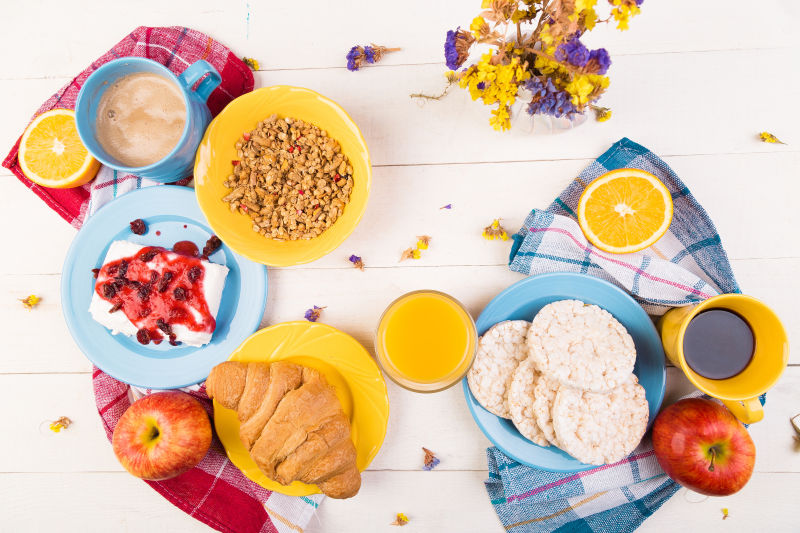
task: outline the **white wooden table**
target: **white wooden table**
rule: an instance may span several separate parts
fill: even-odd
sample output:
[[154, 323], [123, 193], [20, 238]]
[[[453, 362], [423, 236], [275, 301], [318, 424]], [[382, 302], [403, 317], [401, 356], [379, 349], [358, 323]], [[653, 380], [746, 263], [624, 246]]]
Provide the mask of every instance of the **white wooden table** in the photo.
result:
[[[613, 59], [612, 84], [602, 103], [613, 108], [613, 119], [601, 125], [592, 121], [561, 135], [497, 134], [487, 124], [488, 110], [457, 89], [442, 101], [419, 104], [408, 93], [440, 91], [444, 84], [442, 44], [446, 29], [468, 25], [479, 9], [479, 0], [456, 2], [405, 1], [284, 2], [183, 0], [130, 3], [40, 0], [5, 5], [0, 43], [4, 66], [0, 79], [0, 146], [5, 154], [40, 103], [137, 25], [184, 25], [206, 32], [241, 54], [261, 61], [255, 85], [290, 84], [312, 88], [338, 101], [364, 130], [374, 165], [374, 184], [366, 215], [348, 241], [327, 257], [303, 267], [270, 270], [269, 300], [262, 326], [299, 318], [310, 305], [327, 306], [322, 321], [343, 329], [368, 346], [379, 312], [401, 292], [425, 287], [447, 291], [463, 301], [475, 316], [496, 293], [522, 277], [506, 268], [509, 243], [483, 241], [480, 229], [499, 216], [508, 230], [516, 230], [531, 207], [544, 208], [581, 169], [624, 135], [659, 153], [685, 181], [715, 220], [743, 289], [773, 306], [784, 320], [793, 345], [800, 343], [799, 283], [800, 261], [800, 166], [798, 40], [799, 7], [790, 0], [711, 2], [647, 0], [628, 32], [598, 29], [589, 44], [608, 47]], [[0, 265], [0, 323], [4, 346], [0, 352], [0, 531], [202, 531], [208, 528], [179, 511], [118, 465], [99, 423], [91, 390], [90, 365], [69, 336], [60, 312], [59, 285], [62, 260], [76, 232], [2, 168], [0, 175], [2, 251]], [[490, 532], [503, 530], [484, 492], [486, 440], [470, 418], [459, 386], [435, 395], [416, 395], [388, 383], [392, 412], [384, 446], [365, 475], [360, 495], [348, 501], [325, 501], [308, 530], [316, 532], [389, 531], [395, 513], [404, 512], [412, 519], [405, 532]], [[800, 476], [800, 454], [794, 447], [788, 417], [800, 411], [800, 353], [793, 353], [788, 371], [770, 394], [765, 419], [751, 429], [759, 454], [751, 483], [733, 497], [704, 499], [683, 489], [647, 522], [641, 530], [752, 531], [768, 525], [771, 532], [797, 530], [796, 505]], [[352, 45], [373, 42], [404, 49], [355, 74], [344, 69], [344, 55]], [[399, 254], [421, 234], [433, 235], [432, 245], [421, 260], [398, 263]], [[692, 388], [679, 371], [668, 369], [668, 401]], [[421, 471], [422, 445], [434, 450], [443, 462], [434, 472]], [[53, 435], [42, 423], [65, 414], [75, 421], [68, 431]], [[32, 292], [44, 297], [36, 311], [25, 312], [17, 300]], [[764, 129], [777, 134], [788, 146], [761, 144], [755, 135]], [[355, 271], [345, 260], [352, 252], [364, 257], [366, 272]], [[730, 518], [722, 522], [722, 507], [729, 508]]]

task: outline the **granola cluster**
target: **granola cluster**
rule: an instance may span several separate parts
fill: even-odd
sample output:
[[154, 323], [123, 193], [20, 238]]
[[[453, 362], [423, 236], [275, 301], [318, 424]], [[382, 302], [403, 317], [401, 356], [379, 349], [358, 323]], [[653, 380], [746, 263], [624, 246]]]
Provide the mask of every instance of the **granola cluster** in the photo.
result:
[[273, 115], [258, 124], [254, 130], [244, 134], [235, 145], [239, 159], [233, 161], [233, 171], [223, 184], [232, 191], [223, 198], [232, 211], [238, 210], [252, 219], [252, 230], [274, 240], [290, 240], [309, 239], [319, 236], [336, 221], [349, 201], [353, 185], [353, 168], [336, 140], [329, 137], [327, 132], [314, 125], [291, 117], [281, 118]]

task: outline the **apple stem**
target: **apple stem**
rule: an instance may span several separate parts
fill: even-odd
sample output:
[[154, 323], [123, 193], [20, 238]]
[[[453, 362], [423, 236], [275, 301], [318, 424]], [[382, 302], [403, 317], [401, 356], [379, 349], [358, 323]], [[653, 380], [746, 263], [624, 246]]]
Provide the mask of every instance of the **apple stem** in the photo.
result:
[[714, 463], [716, 456], [718, 452], [716, 446], [712, 446], [708, 449], [711, 455], [711, 459], [710, 464], [708, 468], [709, 471], [713, 472], [715, 468]]

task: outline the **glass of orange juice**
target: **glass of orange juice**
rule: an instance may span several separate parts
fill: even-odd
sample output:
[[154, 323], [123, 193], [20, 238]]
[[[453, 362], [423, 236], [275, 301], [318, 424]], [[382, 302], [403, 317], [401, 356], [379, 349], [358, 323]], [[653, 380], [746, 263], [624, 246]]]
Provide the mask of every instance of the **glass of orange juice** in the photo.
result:
[[446, 389], [462, 379], [472, 364], [477, 349], [477, 331], [472, 317], [458, 300], [444, 293], [432, 290], [420, 290], [405, 294], [390, 304], [381, 316], [376, 332], [375, 345], [377, 359], [384, 372], [400, 386], [416, 392], [436, 392]]

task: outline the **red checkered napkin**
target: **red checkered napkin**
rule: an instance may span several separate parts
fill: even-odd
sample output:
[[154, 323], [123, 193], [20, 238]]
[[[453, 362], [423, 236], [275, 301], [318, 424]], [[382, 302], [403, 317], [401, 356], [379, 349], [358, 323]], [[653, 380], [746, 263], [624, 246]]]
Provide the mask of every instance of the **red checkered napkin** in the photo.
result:
[[[113, 59], [130, 56], [143, 57], [156, 61], [164, 65], [177, 75], [183, 72], [193, 62], [203, 59], [212, 64], [222, 76], [222, 84], [209, 96], [208, 105], [212, 115], [216, 115], [234, 98], [253, 90], [254, 82], [252, 72], [231, 50], [203, 33], [184, 27], [142, 27], [136, 29], [90, 65], [46, 101], [38, 110], [32, 119], [44, 112], [57, 108], [74, 109], [76, 99], [81, 87], [90, 74], [100, 66]], [[89, 208], [89, 201], [97, 180], [80, 187], [69, 189], [54, 189], [42, 187], [33, 183], [24, 176], [18, 164], [19, 138], [3, 162], [3, 166], [9, 169], [28, 187], [74, 227], [79, 228], [82, 224]], [[114, 175], [102, 166], [97, 176]], [[115, 188], [118, 180], [114, 180]]]

